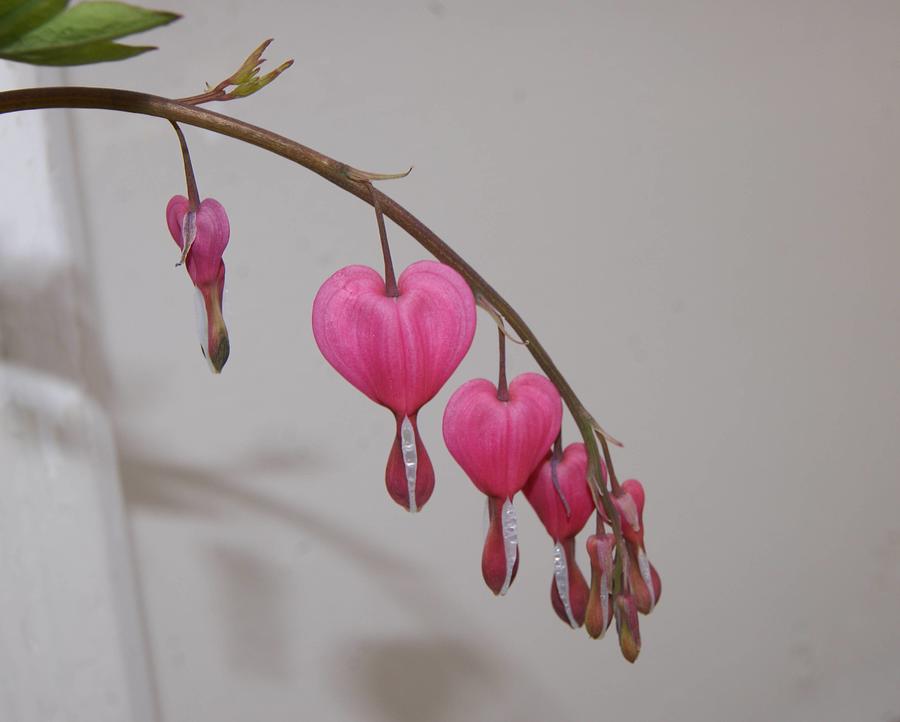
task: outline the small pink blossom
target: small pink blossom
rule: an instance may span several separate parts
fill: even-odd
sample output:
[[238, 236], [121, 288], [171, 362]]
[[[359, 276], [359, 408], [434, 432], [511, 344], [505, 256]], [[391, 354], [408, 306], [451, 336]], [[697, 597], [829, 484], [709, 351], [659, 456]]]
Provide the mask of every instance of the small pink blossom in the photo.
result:
[[[197, 290], [198, 325], [202, 351], [214, 372], [219, 373], [228, 359], [230, 347], [222, 310], [225, 279], [225, 267], [222, 257], [229, 240], [230, 228], [226, 212], [219, 202], [211, 198], [204, 199], [195, 213], [190, 212], [188, 199], [177, 194], [168, 203], [166, 213], [168, 228], [177, 245], [182, 249], [188, 274]], [[185, 250], [185, 236], [189, 245]]]
[[[580, 627], [584, 622], [589, 592], [586, 580], [577, 565], [575, 557], [575, 537], [582, 529], [595, 509], [587, 479], [587, 454], [583, 443], [573, 443], [568, 446], [558, 461], [550, 453], [533, 473], [524, 489], [524, 493], [555, 544], [554, 555], [554, 576], [551, 582], [551, 602], [560, 620], [574, 627]], [[554, 473], [559, 489], [554, 483]]]
[[507, 401], [498, 400], [496, 386], [486, 379], [474, 379], [461, 386], [448, 401], [443, 420], [443, 436], [448, 449], [478, 489], [488, 497], [489, 527], [482, 558], [482, 573], [487, 584], [495, 594], [505, 594], [514, 577], [518, 562], [516, 518], [512, 497], [524, 487], [531, 473], [548, 452], [560, 429], [563, 405], [557, 389], [547, 378], [535, 373], [525, 373], [515, 378], [509, 385]]

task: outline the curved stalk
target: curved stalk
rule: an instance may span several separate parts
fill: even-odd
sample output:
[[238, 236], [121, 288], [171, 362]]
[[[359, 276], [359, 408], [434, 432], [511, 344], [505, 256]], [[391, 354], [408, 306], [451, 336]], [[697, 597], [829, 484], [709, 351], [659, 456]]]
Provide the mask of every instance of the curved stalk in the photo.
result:
[[[60, 108], [102, 109], [152, 116], [205, 129], [251, 144], [295, 162], [373, 206], [377, 203], [383, 213], [402, 228], [436, 258], [461, 274], [476, 295], [485, 298], [516, 332], [547, 377], [554, 383], [581, 432], [589, 456], [589, 479], [596, 506], [603, 508], [612, 525], [622, 557], [625, 553], [618, 513], [602, 483], [600, 455], [595, 436], [595, 422], [540, 342], [517, 311], [465, 260], [403, 206], [372, 186], [369, 180], [375, 177], [338, 161], [293, 140], [237, 119], [183, 102], [143, 93], [116, 89], [81, 87], [48, 87], [0, 92], [0, 114], [24, 110]], [[621, 582], [621, 570], [617, 570], [617, 581]]]

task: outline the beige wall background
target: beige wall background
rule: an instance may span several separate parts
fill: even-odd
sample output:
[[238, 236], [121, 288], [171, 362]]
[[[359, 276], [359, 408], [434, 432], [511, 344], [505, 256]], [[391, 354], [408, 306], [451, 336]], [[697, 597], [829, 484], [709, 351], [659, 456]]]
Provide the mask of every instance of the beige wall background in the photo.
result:
[[[415, 165], [412, 176], [383, 187], [457, 248], [521, 310], [597, 417], [627, 445], [617, 456], [620, 474], [642, 478], [648, 490], [648, 549], [663, 578], [663, 602], [643, 624], [644, 649], [635, 667], [621, 660], [614, 637], [598, 643], [565, 628], [550, 609], [551, 543], [522, 504], [522, 567], [508, 598], [495, 600], [481, 582], [482, 500], [440, 443], [440, 415], [450, 392], [466, 379], [495, 373], [494, 326], [482, 315], [473, 351], [419, 422], [438, 474], [437, 490], [422, 515], [406, 516], [385, 495], [382, 472], [393, 432], [391, 419], [337, 376], [314, 348], [309, 319], [314, 291], [331, 272], [348, 263], [380, 263], [371, 209], [288, 162], [202, 131], [187, 130], [202, 194], [220, 199], [231, 217], [226, 314], [234, 352], [221, 378], [210, 375], [195, 343], [192, 291], [164, 225], [165, 203], [184, 188], [177, 142], [166, 122], [88, 110], [75, 112], [75, 140], [105, 348], [115, 389], [112, 407], [160, 710], [165, 722], [281, 720], [578, 720], [621, 716], [634, 720], [897, 720], [900, 716], [900, 540], [897, 431], [900, 420], [900, 244], [900, 43], [900, 6], [895, 2], [208, 2], [179, 0], [186, 19], [149, 37], [163, 50], [126, 63], [74, 70], [68, 80], [183, 97], [228, 74], [261, 39], [275, 35], [270, 61], [294, 56], [295, 68], [258, 96], [219, 109], [300, 140], [357, 167], [388, 171]], [[424, 256], [414, 242], [389, 226], [398, 266]], [[534, 368], [526, 352], [513, 350], [513, 372]]]

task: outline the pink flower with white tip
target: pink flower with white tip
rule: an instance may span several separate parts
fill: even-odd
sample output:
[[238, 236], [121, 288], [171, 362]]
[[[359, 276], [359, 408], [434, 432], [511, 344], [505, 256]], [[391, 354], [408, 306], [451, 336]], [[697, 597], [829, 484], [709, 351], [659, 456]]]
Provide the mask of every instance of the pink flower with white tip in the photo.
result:
[[647, 557], [644, 540], [643, 512], [645, 503], [645, 493], [642, 485], [637, 479], [629, 479], [622, 484], [620, 490], [612, 495], [612, 501], [619, 512], [622, 531], [628, 553], [625, 570], [627, 581], [637, 608], [642, 614], [649, 614], [658, 602], [661, 594], [661, 580], [658, 573]]
[[488, 497], [489, 526], [482, 557], [482, 572], [486, 583], [495, 594], [504, 595], [514, 579], [519, 559], [518, 548], [517, 517], [511, 498], [525, 486], [531, 473], [548, 452], [561, 427], [562, 403], [558, 391], [548, 379], [536, 373], [525, 373], [515, 378], [509, 385], [506, 401], [498, 398], [498, 388], [486, 379], [474, 379], [461, 386], [448, 401], [443, 420], [443, 434], [447, 448], [478, 489]]
[[230, 228], [226, 212], [219, 202], [211, 198], [203, 200], [195, 212], [190, 211], [188, 198], [176, 194], [169, 202], [166, 211], [167, 224], [173, 238], [182, 251], [182, 260], [197, 291], [198, 332], [203, 353], [215, 373], [220, 373], [228, 358], [230, 346], [222, 309], [225, 279], [225, 267], [222, 257], [229, 240]]
[[554, 573], [551, 582], [551, 603], [560, 619], [575, 629], [584, 623], [589, 592], [587, 583], [575, 561], [575, 537], [581, 531], [593, 512], [594, 506], [587, 479], [587, 454], [583, 443], [573, 443], [568, 446], [558, 459], [554, 453], [550, 454], [532, 474], [524, 490], [525, 495], [554, 542]]
[[419, 410], [440, 390], [468, 351], [474, 335], [476, 320], [474, 296], [463, 278], [449, 266], [433, 261], [420, 261], [408, 267], [397, 280], [398, 296], [387, 296], [384, 279], [374, 269], [360, 265], [348, 266], [336, 272], [320, 288], [313, 303], [312, 324], [316, 342], [324, 357], [345, 379], [375, 402], [390, 409], [396, 419], [396, 432], [385, 475], [388, 493], [399, 504], [414, 513], [426, 503], [434, 489], [434, 470], [419, 434], [416, 421]]

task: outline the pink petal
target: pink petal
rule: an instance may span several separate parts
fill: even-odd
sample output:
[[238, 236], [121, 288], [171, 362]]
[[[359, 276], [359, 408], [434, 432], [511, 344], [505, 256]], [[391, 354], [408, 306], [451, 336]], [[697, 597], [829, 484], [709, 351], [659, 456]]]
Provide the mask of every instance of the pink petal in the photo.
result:
[[621, 484], [621, 493], [612, 499], [620, 514], [623, 535], [626, 539], [643, 547], [644, 543], [644, 531], [642, 515], [645, 501], [645, 496], [643, 487], [637, 479], [630, 479]]
[[182, 221], [188, 210], [189, 202], [187, 198], [183, 196], [177, 195], [171, 198], [167, 205], [166, 214], [167, 225], [172, 236], [179, 248], [183, 248], [182, 229]]
[[[221, 204], [213, 198], [207, 198], [201, 202], [197, 212], [195, 240], [191, 246], [186, 262], [189, 275], [197, 287], [218, 281], [220, 263], [230, 236], [230, 227], [226, 212]], [[183, 248], [182, 227], [183, 220], [188, 211], [189, 200], [182, 196], [174, 196], [168, 203], [166, 214], [168, 227], [172, 236], [179, 248]]]
[[313, 331], [317, 344], [328, 362], [352, 384], [375, 402], [392, 409], [397, 414], [410, 416], [437, 393], [456, 368], [470, 347], [475, 328], [475, 304], [471, 290], [459, 274], [448, 266], [432, 261], [420, 261], [408, 267], [397, 280], [401, 296], [394, 298], [386, 296], [383, 278], [373, 269], [358, 265], [343, 268], [330, 277], [319, 290], [313, 305]]
[[594, 505], [587, 480], [587, 455], [584, 444], [579, 442], [571, 444], [566, 448], [556, 468], [557, 478], [562, 493], [568, 504], [571, 515], [567, 516], [565, 508], [553, 483], [551, 466], [552, 460], [549, 454], [532, 474], [523, 491], [551, 537], [556, 541], [577, 535], [581, 530], [594, 510]]
[[629, 590], [633, 595], [639, 612], [646, 615], [650, 613], [658, 602], [661, 595], [661, 580], [657, 571], [648, 558], [644, 549], [636, 544], [627, 541], [628, 558], [626, 568], [626, 572], [628, 579]]
[[493, 383], [484, 379], [471, 380], [458, 389], [451, 398], [444, 413], [443, 434], [448, 449], [479, 490], [489, 496], [504, 499], [510, 498], [524, 487], [530, 474], [549, 450], [560, 429], [562, 410], [561, 398], [554, 385], [542, 375], [526, 373], [515, 378], [509, 386], [509, 402], [497, 400], [497, 390]]

